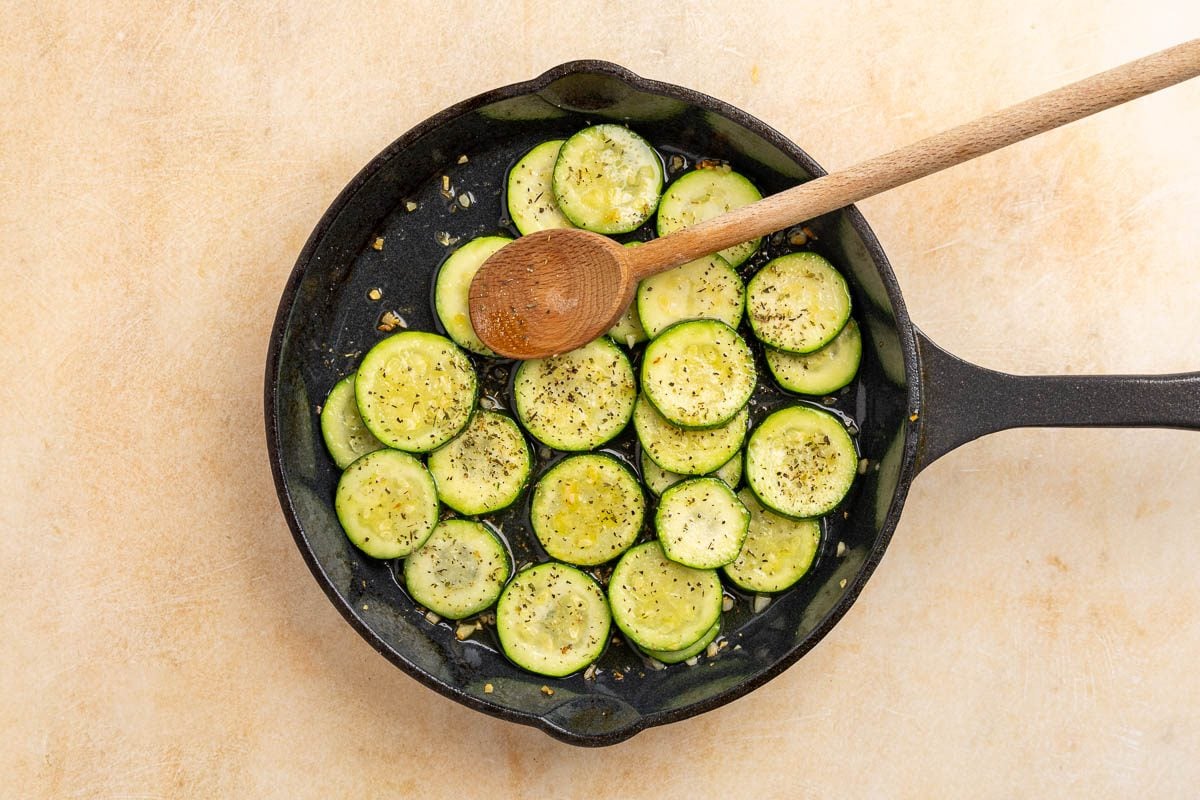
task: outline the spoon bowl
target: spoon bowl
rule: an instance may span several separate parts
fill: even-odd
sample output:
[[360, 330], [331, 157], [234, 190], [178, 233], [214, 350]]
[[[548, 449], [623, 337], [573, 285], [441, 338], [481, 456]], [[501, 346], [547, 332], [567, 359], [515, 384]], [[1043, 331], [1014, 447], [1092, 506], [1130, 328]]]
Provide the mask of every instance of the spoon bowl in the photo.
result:
[[625, 254], [629, 251], [603, 235], [576, 229], [556, 229], [536, 232], [512, 242], [493, 254], [480, 269], [470, 287], [469, 306], [472, 325], [478, 336], [496, 353], [509, 358], [532, 359], [557, 355], [580, 347], [611, 329], [632, 300], [637, 283]]

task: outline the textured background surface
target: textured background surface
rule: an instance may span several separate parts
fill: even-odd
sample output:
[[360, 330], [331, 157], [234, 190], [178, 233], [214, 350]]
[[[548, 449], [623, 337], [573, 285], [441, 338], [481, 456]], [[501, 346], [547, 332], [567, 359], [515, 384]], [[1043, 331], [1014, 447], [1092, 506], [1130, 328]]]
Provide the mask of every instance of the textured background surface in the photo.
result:
[[[597, 796], [675, 795], [789, 797], [1185, 796], [1200, 782], [1200, 592], [1198, 547], [1200, 435], [1165, 431], [1018, 431], [988, 437], [946, 457], [918, 479], [888, 555], [858, 603], [832, 635], [778, 680], [725, 708], [600, 751], [578, 750], [463, 708], [416, 684], [369, 648], [329, 605], [297, 554], [276, 503], [265, 454], [260, 391], [268, 332], [287, 272], [320, 213], [360, 166], [408, 127], [454, 101], [574, 58], [597, 57], [720, 97], [775, 125], [831, 169], [1181, 40], [1200, 31], [1200, 8], [1191, 3], [1062, 2], [859, 4], [763, 2], [737, 12], [696, 4], [598, 2], [589, 13], [530, 3], [338, 4], [319, 10], [276, 4], [20, 4], [0, 21], [0, 402], [8, 421], [0, 427], [0, 772], [7, 797]], [[1163, 372], [1199, 369], [1200, 82], [1137, 102], [861, 204], [893, 262], [914, 319], [942, 346], [987, 366], [1017, 372]]]

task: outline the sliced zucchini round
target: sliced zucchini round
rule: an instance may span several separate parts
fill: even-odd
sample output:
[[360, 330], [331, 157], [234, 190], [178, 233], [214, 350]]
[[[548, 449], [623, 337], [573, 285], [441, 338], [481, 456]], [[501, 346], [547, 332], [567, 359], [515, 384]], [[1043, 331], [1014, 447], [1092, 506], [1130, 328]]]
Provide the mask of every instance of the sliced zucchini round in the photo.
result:
[[354, 389], [355, 373], [351, 373], [336, 383], [325, 399], [320, 415], [320, 421], [323, 438], [327, 448], [339, 468], [344, 469], [362, 455], [385, 447], [367, 428], [363, 421], [356, 402]]
[[511, 564], [507, 550], [494, 533], [480, 522], [458, 519], [448, 519], [439, 523], [425, 542], [404, 560], [405, 587], [417, 603], [445, 618], [460, 619], [484, 611], [497, 600], [511, 572]]
[[639, 648], [648, 656], [664, 664], [674, 664], [686, 661], [705, 651], [709, 644], [713, 642], [719, 634], [721, 626], [719, 619], [697, 642], [680, 650], [665, 651]]
[[582, 669], [599, 657], [607, 644], [612, 618], [603, 591], [593, 578], [573, 567], [555, 562], [547, 562], [519, 572], [501, 594], [496, 611], [497, 632], [504, 654], [518, 666], [536, 673], [553, 677], [562, 677]]
[[729, 563], [738, 557], [750, 523], [750, 513], [726, 483], [715, 477], [690, 478], [671, 487], [662, 494], [655, 517], [655, 528], [665, 556], [675, 562], [699, 569], [715, 568]]
[[810, 353], [829, 343], [842, 329], [850, 317], [851, 299], [846, 281], [828, 261], [816, 253], [801, 252], [784, 255], [771, 260], [756, 273], [747, 286], [747, 312], [752, 329], [759, 340], [772, 347], [793, 353]]
[[438, 271], [435, 284], [434, 300], [435, 310], [442, 325], [451, 339], [461, 347], [481, 355], [492, 356], [497, 355], [479, 339], [471, 324], [468, 302], [470, 285], [477, 271], [488, 258], [512, 240], [502, 236], [485, 236], [473, 239], [454, 251], [442, 264]]
[[635, 547], [626, 552], [615, 568], [609, 582], [608, 592], [613, 619], [622, 632], [639, 647], [645, 649], [674, 651], [689, 647], [718, 622], [722, 610], [723, 596], [720, 580], [715, 570], [699, 570], [679, 564], [666, 558], [658, 541], [652, 541]]
[[751, 514], [748, 534], [737, 558], [722, 568], [726, 576], [737, 586], [745, 591], [757, 593], [776, 593], [791, 587], [808, 572], [818, 551], [821, 534], [821, 522], [815, 519], [791, 519], [777, 514], [762, 506], [750, 490], [744, 489], [737, 495]]
[[[663, 236], [762, 199], [762, 194], [746, 177], [725, 167], [698, 169], [680, 176], [665, 191], [657, 214], [657, 234]], [[740, 265], [756, 251], [762, 241], [760, 237], [718, 252], [733, 267]]]
[[486, 514], [506, 508], [518, 498], [530, 475], [532, 459], [528, 445], [515, 422], [505, 414], [481, 409], [476, 411], [464, 431], [451, 441], [434, 451], [428, 458], [428, 467], [435, 480], [441, 501], [458, 512], [468, 515]]
[[[662, 494], [664, 490], [689, 477], [689, 476], [665, 470], [656, 464], [643, 448], [641, 454], [640, 463], [643, 482], [650, 491], [657, 496]], [[739, 452], [729, 459], [726, 463], [710, 474], [722, 480], [729, 486], [736, 489], [741, 479], [743, 460]]]
[[857, 474], [858, 457], [853, 440], [841, 421], [833, 414], [807, 406], [796, 405], [775, 411], [760, 423], [750, 435], [746, 450], [745, 477], [748, 485], [763, 505], [776, 512], [794, 518], [818, 517], [834, 510], [850, 489]]
[[515, 408], [519, 419], [529, 433], [551, 448], [568, 451], [579, 451], [592, 449], [610, 440], [624, 429], [631, 416], [637, 392], [633, 369], [626, 354], [605, 336], [580, 348], [559, 356], [522, 362], [516, 371], [513, 391]]
[[637, 479], [627, 467], [611, 456], [592, 453], [567, 457], [556, 464], [540, 478], [534, 490], [531, 506], [531, 520], [533, 531], [551, 558], [573, 564], [590, 566], [605, 563], [623, 552], [634, 543], [642, 527], [645, 509], [645, 499]]
[[575, 226], [603, 234], [615, 234], [633, 231], [649, 219], [657, 208], [663, 185], [663, 169], [660, 157], [644, 139], [621, 125], [602, 124], [588, 127], [571, 136], [561, 147], [554, 167], [553, 186], [560, 210]]
[[789, 353], [771, 348], [765, 348], [765, 357], [769, 368], [779, 385], [786, 390], [809, 395], [826, 395], [841, 389], [852, 381], [857, 373], [861, 361], [862, 343], [859, 327], [852, 317], [832, 341], [820, 349], [808, 354]]
[[340, 477], [335, 494], [335, 511], [349, 540], [366, 554], [379, 559], [402, 558], [425, 543], [437, 523], [439, 508], [436, 488], [432, 476], [418, 460], [409, 454], [390, 449], [380, 449], [362, 456], [347, 467]]
[[718, 320], [690, 320], [677, 323], [660, 333], [646, 348], [641, 365], [641, 380], [643, 392], [665, 418], [677, 426], [689, 428], [707, 428], [722, 425], [734, 417], [748, 402], [755, 388], [757, 379], [753, 356], [747, 344], [733, 328]]
[[375, 437], [390, 447], [411, 452], [427, 452], [454, 438], [467, 424], [475, 405], [477, 393], [476, 373], [469, 359], [453, 342], [439, 335], [416, 331], [406, 331], [383, 339], [368, 351], [359, 367], [355, 383], [356, 400], [365, 424]]
[[637, 313], [647, 334], [653, 338], [674, 323], [691, 319], [716, 319], [736, 328], [742, 317], [744, 309], [744, 284], [734, 269], [719, 255], [710, 255], [645, 279], [639, 285], [636, 297]]
[[633, 421], [643, 452], [661, 468], [685, 475], [704, 475], [718, 469], [737, 453], [745, 439], [749, 418], [748, 411], [744, 408], [727, 423], [718, 427], [705, 429], [686, 429], [673, 425], [664, 418], [644, 395], [639, 395], [635, 406]]
[[557, 139], [541, 143], [524, 155], [509, 171], [507, 182], [506, 198], [509, 215], [514, 225], [523, 236], [542, 230], [574, 227], [560, 210], [553, 189], [553, 171], [561, 146], [565, 140]]

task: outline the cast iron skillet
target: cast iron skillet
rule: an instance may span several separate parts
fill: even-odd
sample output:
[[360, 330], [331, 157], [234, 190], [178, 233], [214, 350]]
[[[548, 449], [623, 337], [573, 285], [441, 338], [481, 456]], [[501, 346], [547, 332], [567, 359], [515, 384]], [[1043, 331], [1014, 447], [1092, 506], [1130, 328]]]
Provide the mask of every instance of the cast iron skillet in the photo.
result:
[[[806, 579], [756, 615], [741, 596], [723, 628], [730, 645], [704, 667], [653, 670], [622, 642], [608, 647], [595, 679], [547, 680], [517, 669], [503, 658], [487, 630], [461, 643], [450, 625], [429, 623], [396, 582], [391, 565], [362, 556], [345, 538], [331, 506], [339, 472], [323, 449], [316, 409], [336, 380], [355, 368], [361, 354], [384, 335], [376, 328], [381, 312], [395, 310], [410, 328], [436, 330], [428, 298], [434, 272], [453, 245], [448, 241], [504, 231], [501, 192], [507, 167], [536, 142], [569, 134], [596, 121], [626, 121], [666, 153], [692, 162], [698, 156], [728, 159], [768, 194], [825, 173], [801, 148], [747, 113], [698, 92], [641, 78], [612, 63], [580, 60], [559, 66], [530, 81], [494, 90], [452, 106], [410, 130], [369, 163], [340, 194], [309, 237], [283, 292], [270, 342], [264, 391], [268, 448], [279, 499], [300, 551], [327, 595], [360, 634], [399, 668], [447, 697], [494, 716], [536, 727], [570, 744], [595, 746], [617, 743], [650, 726], [679, 721], [736, 699], [778, 675], [817, 643], [849, 609], [888, 546], [912, 478], [938, 456], [986, 433], [1021, 426], [1138, 426], [1200, 429], [1200, 373], [1158, 377], [1018, 377], [973, 366], [938, 348], [909, 319], [892, 270], [869, 226], [853, 206], [812, 221], [813, 248], [829, 257], [848, 277], [865, 340], [863, 365], [857, 382], [829, 401], [856, 429], [866, 469], [843, 509], [828, 523], [818, 561]], [[504, 402], [507, 368], [490, 363], [482, 369], [484, 393]], [[789, 246], [778, 236], [748, 266], [748, 271]], [[518, 562], [538, 557], [518, 536], [508, 536]], [[756, 419], [786, 399], [767, 393], [754, 408]], [[504, 519], [509, 533], [523, 526], [523, 508]], [[614, 450], [632, 458], [628, 435]], [[443, 196], [442, 174], [452, 179], [451, 197]], [[470, 192], [470, 206], [464, 209], [456, 197]], [[383, 290], [381, 302], [367, 296], [374, 287]]]

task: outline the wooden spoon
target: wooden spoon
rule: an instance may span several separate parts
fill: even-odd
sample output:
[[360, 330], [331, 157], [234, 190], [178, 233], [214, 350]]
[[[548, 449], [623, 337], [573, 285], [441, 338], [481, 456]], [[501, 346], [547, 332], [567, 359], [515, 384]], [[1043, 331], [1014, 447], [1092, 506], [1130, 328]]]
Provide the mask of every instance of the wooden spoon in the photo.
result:
[[578, 348], [609, 330], [629, 306], [640, 280], [711, 253], [796, 224], [1111, 107], [1200, 75], [1200, 38], [1179, 45], [1047, 93], [835, 173], [814, 180], [632, 249], [601, 235], [574, 229], [545, 230], [520, 238], [496, 252], [480, 267], [469, 289], [470, 320], [478, 337], [499, 355], [522, 359], [548, 357]]

